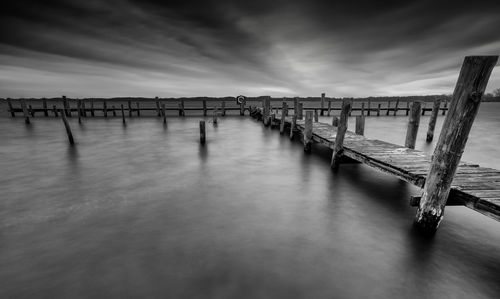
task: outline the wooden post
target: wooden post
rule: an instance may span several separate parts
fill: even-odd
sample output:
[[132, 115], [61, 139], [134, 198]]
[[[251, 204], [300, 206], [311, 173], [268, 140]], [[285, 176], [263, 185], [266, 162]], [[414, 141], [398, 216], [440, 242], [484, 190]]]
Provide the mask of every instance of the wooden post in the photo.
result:
[[224, 116], [226, 115], [225, 104], [226, 104], [225, 101], [222, 101], [221, 104], [221, 112], [222, 114], [220, 115]]
[[273, 128], [274, 128], [275, 123], [275, 119], [276, 115], [275, 113], [272, 113], [270, 117], [270, 127]]
[[303, 118], [303, 104], [304, 103], [300, 102], [298, 104], [297, 114], [297, 118], [298, 120], [302, 120]]
[[85, 99], [80, 100], [82, 101], [81, 107], [82, 111], [82, 116], [86, 118], [87, 116], [85, 103]]
[[296, 97], [294, 99], [294, 115], [297, 115], [298, 113], [298, 107], [299, 99], [300, 98]]
[[245, 106], [246, 100], [244, 99], [243, 98], [240, 104], [240, 116], [244, 116], [245, 108]]
[[331, 110], [331, 103], [332, 105], [331, 101], [328, 101], [328, 107], [327, 116], [330, 116]]
[[284, 101], [283, 100], [282, 107], [281, 115], [280, 126], [280, 134], [284, 134], [285, 123], [287, 112], [287, 103]]
[[15, 113], [11, 102], [10, 98], [8, 98], [7, 101], [9, 109], [11, 116], [11, 117], [15, 117]]
[[181, 100], [180, 104], [179, 102], [179, 116], [185, 116], [184, 104], [184, 100]]
[[205, 100], [203, 100], [203, 116], [207, 116], [207, 101]]
[[323, 116], [324, 114], [323, 109], [324, 109], [325, 93], [322, 93], [321, 96], [321, 108], [320, 115]]
[[416, 101], [412, 103], [411, 107], [411, 111], [407, 128], [407, 132], [405, 142], [405, 147], [409, 148], [414, 149], [418, 131], [420, 119], [421, 102], [420, 101]]
[[271, 110], [270, 103], [270, 97], [266, 97], [264, 100], [263, 115], [263, 121], [265, 126], [269, 126], [270, 124], [270, 108]]
[[390, 106], [391, 102], [389, 99], [388, 102], [386, 113], [386, 116], [388, 116], [390, 111]]
[[409, 115], [410, 107], [410, 102], [411, 101], [407, 100], [406, 115], [407, 117]]
[[116, 114], [116, 109], [114, 105], [112, 105], [112, 111], [113, 117], [114, 117], [118, 116]]
[[[106, 100], [103, 100], [103, 109], [104, 117], [107, 117], [107, 105]], [[114, 109], [113, 110], [114, 112]]]
[[345, 99], [342, 104], [340, 119], [339, 126], [338, 126], [332, 155], [331, 164], [331, 169], [337, 169], [339, 165], [339, 160], [343, 153], [343, 143], [345, 134], [347, 130], [347, 126], [348, 116], [351, 109], [352, 99]]
[[132, 117], [132, 107], [131, 100], [127, 100], [128, 110], [129, 117]]
[[47, 117], [49, 116], [48, 112], [47, 103], [46, 99], [44, 97], [43, 102], [44, 116]]
[[213, 117], [212, 122], [213, 120], [213, 125], [217, 125], [218, 121], [217, 116], [218, 112], [218, 108], [216, 105], [213, 109]]
[[427, 134], [426, 139], [427, 142], [431, 142], [433, 139], [436, 122], [440, 106], [441, 101], [440, 99], [436, 99], [434, 102], [434, 103], [431, 115], [429, 122]]
[[31, 117], [35, 117], [35, 113], [33, 107], [32, 109], [32, 105], [28, 105], [28, 109], [29, 113], [31, 116]]
[[452, 181], [464, 150], [471, 127], [479, 109], [480, 103], [493, 68], [498, 60], [498, 56], [467, 56], [464, 60], [448, 111], [448, 115], [445, 119], [441, 133], [433, 154], [431, 164], [424, 187], [423, 193], [416, 216], [416, 225], [426, 231], [435, 231], [443, 217], [445, 207]]
[[304, 134], [304, 141], [303, 139], [304, 147], [304, 151], [308, 153], [311, 151], [313, 132], [312, 134], [313, 126], [313, 112], [311, 111], [306, 111], [305, 121]]
[[78, 122], [81, 123], [81, 114], [82, 116], [81, 109], [81, 104], [82, 104], [80, 99], [78, 99], [77, 102], [77, 110], [78, 118]]
[[[57, 110], [56, 105], [53, 105], [53, 112], [55, 117], [58, 117], [58, 114]], [[61, 113], [64, 114], [64, 113], [65, 112]], [[63, 109], [62, 111], [64, 111]]]
[[139, 102], [136, 102], [137, 112], [137, 116], [140, 116], [140, 106]]
[[332, 120], [332, 126], [337, 127], [339, 126], [339, 118], [336, 116], [334, 116]]
[[359, 135], [364, 135], [365, 121], [365, 116], [363, 115], [361, 115], [356, 117], [356, 124], [355, 133]]
[[293, 139], [294, 135], [295, 127], [296, 127], [297, 115], [294, 114], [292, 117], [292, 121], [290, 127], [290, 136], [289, 134], [290, 139]]
[[159, 98], [157, 97], [155, 97], [155, 101], [157, 113], [158, 118], [159, 117], [161, 116], [160, 105]]
[[397, 114], [399, 103], [400, 99], [398, 98], [396, 101], [395, 107], [394, 110], [393, 116], [396, 116]]
[[200, 132], [200, 142], [201, 144], [205, 144], [206, 138], [205, 126], [205, 122], [203, 119], [202, 122], [201, 120], [199, 124]]
[[90, 101], [91, 109], [90, 107], [91, 111], [91, 116], [94, 117], [95, 117], [94, 103], [94, 99], [91, 99]]
[[[69, 125], [66, 115], [64, 107], [63, 108], [61, 111], [61, 115], [65, 128], [69, 141], [70, 145], [74, 145], [74, 141], [70, 126]], [[55, 109], [55, 106], [54, 107]]]
[[19, 100], [21, 101], [21, 105], [23, 112], [23, 114], [25, 118], [25, 122], [26, 124], [30, 124], [30, 121], [28, 111], [26, 105], [26, 103], [24, 99]]
[[64, 111], [66, 115], [66, 116], [71, 117], [72, 117], [71, 107], [70, 106], [67, 98], [65, 97], [67, 96], [63, 96], [63, 107], [65, 111]]
[[318, 122], [319, 120], [318, 112], [317, 109], [314, 109], [314, 122]]
[[366, 115], [365, 114], [365, 104], [366, 103], [362, 102], [361, 113], [362, 116]]
[[167, 123], [166, 116], [166, 108], [165, 103], [162, 103], [161, 106], [163, 119], [163, 123], [165, 124]]
[[377, 116], [380, 116], [381, 106], [380, 102], [378, 105], [377, 112]]
[[367, 116], [370, 116], [371, 114], [371, 99], [368, 99], [368, 105]]
[[124, 107], [122, 103], [121, 105], [121, 109], [122, 121], [124, 125], [126, 122], [125, 118]]

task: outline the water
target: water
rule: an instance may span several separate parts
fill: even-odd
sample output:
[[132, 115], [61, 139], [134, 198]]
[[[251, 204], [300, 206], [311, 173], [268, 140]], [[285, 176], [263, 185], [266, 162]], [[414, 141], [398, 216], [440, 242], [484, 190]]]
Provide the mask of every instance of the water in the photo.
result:
[[[464, 207], [447, 207], [445, 217], [435, 238], [423, 237], [411, 228], [415, 209], [408, 206], [409, 196], [421, 192], [415, 187], [363, 165], [345, 163], [336, 174], [329, 169], [330, 151], [321, 146], [314, 146], [312, 155], [304, 154], [301, 145], [247, 117], [225, 117], [216, 128], [207, 122], [207, 145], [199, 146], [198, 117], [170, 118], [166, 127], [156, 118], [131, 118], [124, 127], [119, 119], [87, 119], [81, 126], [72, 118], [71, 125], [78, 145], [69, 147], [60, 119], [34, 118], [31, 126], [25, 126], [21, 118], [0, 117], [0, 298], [388, 298], [497, 298], [500, 291], [500, 223]], [[484, 103], [469, 139], [464, 160], [500, 169], [498, 104]], [[404, 140], [406, 117], [371, 117], [366, 120], [366, 135], [401, 144]], [[423, 117], [416, 148], [432, 152], [432, 147], [424, 143], [428, 117]]]

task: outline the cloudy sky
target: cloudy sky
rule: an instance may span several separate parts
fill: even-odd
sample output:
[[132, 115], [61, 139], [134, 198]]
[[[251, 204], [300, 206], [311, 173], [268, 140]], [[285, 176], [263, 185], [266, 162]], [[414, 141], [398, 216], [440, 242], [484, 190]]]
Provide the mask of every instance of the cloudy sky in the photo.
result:
[[[159, 1], [129, 0], [88, 0], [82, 1], [52, 0], [48, 1], [4, 0], [0, 6], [0, 97], [48, 97], [64, 95], [79, 97], [141, 96], [229, 96], [233, 95], [316, 96], [325, 91], [328, 96], [354, 96], [447, 94], [453, 91], [464, 55], [500, 55], [500, 1], [475, 0], [461, 5], [458, 1], [424, 0], [414, 1], [254, 0]], [[500, 69], [497, 65], [492, 74], [487, 92], [500, 87]]]

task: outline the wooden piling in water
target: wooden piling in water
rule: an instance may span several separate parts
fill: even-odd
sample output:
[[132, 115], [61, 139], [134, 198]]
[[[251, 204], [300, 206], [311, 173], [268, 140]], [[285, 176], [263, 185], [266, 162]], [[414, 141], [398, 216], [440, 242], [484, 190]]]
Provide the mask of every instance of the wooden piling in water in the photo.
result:
[[271, 111], [270, 97], [266, 97], [263, 101], [263, 121], [265, 126], [269, 126], [270, 124], [270, 109]]
[[368, 99], [368, 103], [367, 106], [368, 104], [367, 116], [370, 116], [371, 114], [371, 99]]
[[443, 217], [445, 207], [453, 179], [467, 141], [468, 135], [478, 111], [482, 97], [493, 68], [498, 60], [498, 56], [467, 56], [464, 60], [452, 98], [448, 115], [445, 119], [441, 133], [433, 154], [431, 164], [424, 187], [423, 193], [416, 216], [416, 225], [426, 231], [435, 231]]
[[180, 100], [182, 101], [179, 104], [179, 116], [185, 116], [184, 100]]
[[131, 100], [127, 100], [128, 111], [129, 117], [132, 117], [132, 105]]
[[436, 99], [433, 106], [431, 116], [429, 122], [428, 129], [426, 137], [426, 141], [430, 143], [433, 139], [436, 122], [440, 106], [441, 102], [441, 99]]
[[94, 117], [95, 117], [94, 103], [94, 99], [91, 99], [90, 102], [91, 116]]
[[81, 117], [82, 113], [81, 112], [81, 104], [82, 104], [80, 99], [78, 99], [77, 102], [77, 111], [78, 119], [78, 123], [81, 123]]
[[390, 111], [390, 109], [391, 101], [389, 100], [387, 105], [386, 116], [388, 116]]
[[365, 121], [365, 116], [363, 115], [359, 115], [361, 116], [356, 116], [355, 131], [356, 134], [360, 135], [364, 135]]
[[321, 96], [321, 106], [320, 115], [323, 116], [324, 114], [323, 109], [324, 109], [325, 93], [322, 93]]
[[[57, 105], [53, 105], [53, 111], [54, 117], [58, 117], [58, 112], [56, 106]], [[64, 112], [61, 113], [64, 114]], [[62, 111], [64, 111], [63, 109]]]
[[7, 101], [9, 109], [11, 116], [11, 117], [15, 117], [15, 114], [12, 103], [10, 98], [8, 98]]
[[137, 112], [137, 116], [140, 116], [140, 106], [139, 102], [136, 102]]
[[297, 115], [294, 114], [292, 117], [292, 121], [290, 127], [290, 136], [289, 134], [290, 139], [293, 139], [294, 137], [294, 133], [296, 125], [297, 119]]
[[[103, 111], [104, 117], [107, 117], [107, 111], [108, 113], [107, 109], [107, 105], [106, 100], [103, 100]], [[114, 109], [113, 110], [114, 112]]]
[[[63, 109], [61, 111], [61, 116], [63, 121], [70, 145], [74, 145], [74, 139], [72, 134], [71, 129], [69, 125], [65, 111], [64, 107], [63, 105]], [[55, 109], [55, 106], [54, 107]]]
[[222, 101], [221, 104], [221, 116], [225, 116], [226, 115], [226, 111], [225, 106], [226, 102], [224, 101]]
[[280, 124], [280, 134], [284, 134], [285, 122], [286, 117], [287, 113], [287, 104], [284, 100], [282, 103], [281, 117]]
[[70, 106], [67, 98], [63, 94], [62, 99], [63, 97], [63, 103], [64, 113], [65, 113], [67, 117], [72, 117], [71, 107]]
[[343, 153], [343, 143], [346, 131], [347, 131], [347, 126], [348, 116], [351, 109], [352, 99], [344, 99], [342, 105], [340, 118], [339, 125], [337, 128], [337, 132], [334, 145], [331, 162], [331, 169], [337, 169], [339, 165], [340, 159]]
[[30, 113], [31, 117], [35, 117], [35, 113], [33, 107], [32, 109], [32, 105], [29, 105], [28, 107], [29, 115]]
[[87, 116], [85, 101], [85, 99], [82, 99], [82, 108], [81, 106], [82, 110], [82, 116], [86, 118]]
[[304, 147], [304, 151], [308, 153], [311, 151], [313, 132], [312, 134], [313, 126], [313, 112], [311, 111], [306, 111], [304, 128], [304, 132], [303, 136], [304, 140], [303, 139]]
[[377, 112], [377, 116], [380, 116], [381, 106], [380, 102], [378, 105]]
[[205, 122], [203, 119], [202, 122], [201, 120], [199, 124], [200, 132], [200, 142], [201, 144], [205, 144], [206, 138], [205, 126]]
[[112, 108], [112, 112], [114, 118], [115, 117], [117, 116], [116, 112], [116, 108], [113, 104], [111, 108]]
[[336, 116], [334, 116], [332, 120], [332, 126], [337, 127], [339, 126], [339, 118]]
[[155, 102], [157, 113], [157, 117], [161, 117], [161, 113], [160, 106], [159, 98], [157, 97], [155, 97]]
[[240, 107], [240, 116], [244, 116], [245, 108], [246, 101], [244, 98], [241, 100]]
[[314, 109], [314, 122], [318, 122], [319, 120], [318, 112], [317, 109]]
[[213, 109], [213, 116], [212, 120], [214, 125], [217, 125], [218, 123], [218, 117], [217, 119], [218, 113], [218, 108], [216, 105]]
[[207, 101], [205, 100], [203, 100], [203, 116], [207, 116]]
[[328, 107], [327, 116], [330, 116], [331, 110], [331, 103], [332, 105], [331, 101], [328, 101]]
[[300, 102], [298, 104], [297, 114], [297, 118], [298, 120], [302, 120], [303, 118], [303, 104], [304, 103]]
[[122, 121], [124, 125], [126, 123], [125, 116], [124, 108], [123, 104], [120, 104], [121, 108], [121, 111]]
[[166, 108], [165, 103], [162, 103], [161, 106], [163, 119], [163, 123], [165, 124], [167, 123], [166, 116]]
[[299, 99], [300, 98], [296, 97], [294, 99], [294, 115], [298, 115], [298, 107]]
[[414, 149], [418, 131], [420, 119], [421, 103], [420, 101], [416, 101], [412, 103], [411, 107], [411, 111], [407, 127], [407, 130], [405, 142], [405, 147], [412, 149]]
[[401, 100], [397, 99], [396, 102], [394, 110], [393, 116], [396, 116], [397, 114], [398, 109], [399, 105], [399, 101]]
[[50, 115], [48, 113], [47, 102], [45, 98], [41, 101], [43, 101], [43, 104], [44, 116], [47, 117]]
[[21, 101], [21, 106], [23, 111], [24, 119], [25, 117], [25, 122], [26, 124], [30, 124], [30, 121], [28, 111], [26, 105], [26, 103], [24, 99], [19, 100]]

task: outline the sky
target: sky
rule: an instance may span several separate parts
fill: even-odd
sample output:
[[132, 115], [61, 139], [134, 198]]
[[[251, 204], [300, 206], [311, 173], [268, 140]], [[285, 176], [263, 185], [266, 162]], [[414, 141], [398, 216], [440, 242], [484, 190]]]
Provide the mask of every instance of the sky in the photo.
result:
[[[63, 95], [74, 97], [142, 96], [146, 97], [235, 96], [241, 94], [249, 96], [318, 96], [323, 92], [332, 97], [348, 97], [452, 94], [464, 57], [468, 55], [500, 55], [500, 1], [477, 0], [469, 2], [432, 0], [408, 1], [328, 0], [208, 0], [204, 1], [100, 0], [71, 1], [63, 0], [34, 1], [26, 0], [5, 1], [0, 6], [0, 97], [57, 97]], [[500, 88], [500, 70], [498, 63], [491, 76], [486, 92]]]

